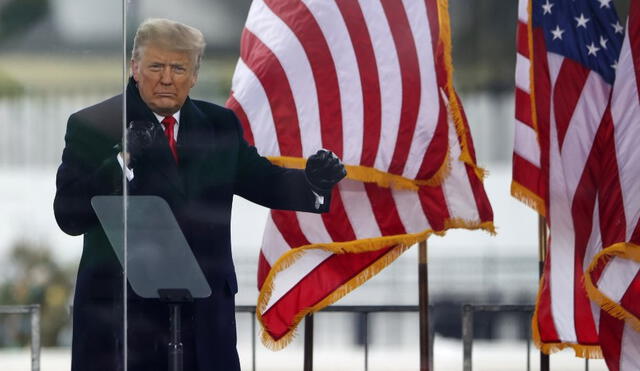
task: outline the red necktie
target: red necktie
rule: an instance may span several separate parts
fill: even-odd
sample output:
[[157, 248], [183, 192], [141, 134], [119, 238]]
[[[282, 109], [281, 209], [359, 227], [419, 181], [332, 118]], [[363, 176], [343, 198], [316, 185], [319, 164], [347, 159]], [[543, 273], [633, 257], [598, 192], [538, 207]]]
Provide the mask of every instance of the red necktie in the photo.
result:
[[172, 116], [166, 116], [161, 122], [165, 127], [164, 133], [167, 138], [170, 149], [177, 164], [178, 162], [178, 157], [176, 143], [174, 134], [174, 130], [176, 122], [175, 118]]

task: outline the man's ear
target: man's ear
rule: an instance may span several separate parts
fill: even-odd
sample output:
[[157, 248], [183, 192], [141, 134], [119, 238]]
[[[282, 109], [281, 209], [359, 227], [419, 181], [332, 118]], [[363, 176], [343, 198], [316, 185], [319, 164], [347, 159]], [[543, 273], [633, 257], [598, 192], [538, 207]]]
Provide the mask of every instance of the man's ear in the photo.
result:
[[139, 78], [139, 74], [138, 69], [139, 66], [137, 62], [132, 58], [130, 62], [130, 67], [132, 75], [135, 81], [138, 82]]

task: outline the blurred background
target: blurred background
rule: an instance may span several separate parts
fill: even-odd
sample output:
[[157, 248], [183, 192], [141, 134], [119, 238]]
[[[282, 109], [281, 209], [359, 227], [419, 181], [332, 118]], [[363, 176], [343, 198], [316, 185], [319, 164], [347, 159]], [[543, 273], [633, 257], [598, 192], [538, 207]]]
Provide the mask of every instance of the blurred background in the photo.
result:
[[[71, 113], [121, 92], [123, 79], [123, 24], [127, 25], [127, 53], [137, 24], [147, 17], [168, 17], [202, 29], [208, 42], [204, 64], [192, 96], [224, 105], [239, 52], [240, 35], [251, 0], [128, 0], [127, 19], [123, 19], [121, 1], [85, 0], [0, 0], [0, 221], [0, 305], [41, 304], [42, 313], [43, 370], [69, 370], [70, 312], [75, 275], [82, 247], [82, 238], [66, 236], [58, 229], [53, 216], [52, 204], [55, 191], [55, 173], [63, 149], [66, 120]], [[435, 370], [462, 370], [461, 304], [534, 304], [538, 281], [537, 215], [509, 195], [513, 136], [516, 0], [450, 0], [455, 81], [470, 122], [479, 164], [490, 172], [484, 184], [493, 205], [498, 235], [494, 238], [482, 232], [450, 231], [446, 236], [429, 239], [429, 300], [434, 307], [430, 318], [435, 330]], [[476, 314], [475, 327], [474, 370], [526, 370], [526, 344], [530, 323], [527, 314]], [[383, 314], [371, 316], [369, 327], [370, 370], [414, 370], [418, 368], [418, 314]], [[362, 370], [363, 325], [360, 317], [344, 314], [320, 314], [316, 316], [316, 370]], [[257, 257], [267, 210], [237, 198], [234, 202], [232, 239], [240, 289], [236, 303], [255, 306]], [[390, 267], [336, 304], [387, 305], [418, 304], [417, 250], [413, 247]], [[28, 318], [16, 315], [0, 315], [0, 369], [5, 370], [29, 370], [28, 339]], [[260, 370], [298, 370], [302, 368], [301, 336], [285, 350], [275, 354], [258, 344], [257, 363]], [[251, 369], [251, 323], [249, 314], [238, 314], [239, 349], [244, 369]], [[563, 370], [584, 369], [584, 361], [573, 358], [571, 351], [552, 356], [551, 365]], [[615, 0], [621, 20], [625, 20], [629, 0]], [[591, 361], [591, 370], [605, 369], [603, 362]]]

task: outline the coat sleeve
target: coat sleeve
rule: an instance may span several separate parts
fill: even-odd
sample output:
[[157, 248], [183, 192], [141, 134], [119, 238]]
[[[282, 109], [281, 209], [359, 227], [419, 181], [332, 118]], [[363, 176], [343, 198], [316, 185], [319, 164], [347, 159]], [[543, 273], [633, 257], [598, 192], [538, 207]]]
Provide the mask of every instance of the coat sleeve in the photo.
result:
[[91, 206], [91, 198], [96, 195], [121, 194], [122, 186], [122, 170], [117, 160], [116, 153], [112, 148], [112, 144], [99, 135], [98, 131], [91, 129], [91, 125], [86, 125], [86, 121], [73, 115], [69, 118], [65, 140], [65, 146], [62, 156], [62, 162], [57, 171], [56, 184], [56, 193], [54, 201], [54, 214], [59, 227], [66, 233], [72, 235], [81, 235], [99, 222]]
[[238, 158], [237, 165], [238, 171], [236, 176], [235, 193], [251, 201], [272, 209], [292, 210], [319, 213], [329, 212], [331, 193], [319, 194], [325, 201], [320, 205], [306, 178], [304, 170], [286, 168], [274, 165], [265, 158], [259, 155], [255, 147], [248, 144], [243, 137], [241, 126], [234, 114], [230, 112], [238, 132]]

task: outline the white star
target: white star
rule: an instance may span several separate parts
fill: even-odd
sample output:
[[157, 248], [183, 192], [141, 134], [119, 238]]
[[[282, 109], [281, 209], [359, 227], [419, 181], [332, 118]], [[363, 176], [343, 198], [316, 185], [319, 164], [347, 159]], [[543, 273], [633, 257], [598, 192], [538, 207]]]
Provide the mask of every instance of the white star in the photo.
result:
[[586, 28], [587, 21], [588, 23], [590, 19], [589, 18], [585, 18], [583, 13], [581, 13], [580, 17], [574, 17], [574, 18], [577, 22], [577, 26], [575, 27], [582, 27]]
[[614, 29], [614, 32], [622, 34], [624, 29], [620, 24], [619, 20], [616, 24], [611, 24]]
[[551, 14], [552, 13], [551, 9], [554, 5], [554, 3], [549, 3], [549, 0], [546, 0], [546, 3], [542, 5], [543, 11], [543, 15], [549, 13], [547, 14]]
[[602, 36], [600, 36], [600, 44], [602, 48], [607, 49], [607, 45], [606, 45], [608, 41], [608, 39], [607, 39]]
[[551, 32], [553, 35], [553, 40], [559, 39], [562, 40], [562, 34], [566, 31], [561, 29], [560, 28], [558, 24], [555, 29], [551, 30]]
[[597, 52], [601, 49], [597, 47], [596, 47], [593, 42], [591, 44], [586, 46], [588, 50], [588, 55], [591, 55], [596, 56]]
[[618, 66], [618, 62], [619, 61], [615, 60], [613, 65], [610, 66], [615, 70], [616, 70]]
[[605, 8], [610, 8], [610, 5], [609, 5], [612, 0], [598, 0], [600, 3], [600, 8], [607, 7]]

